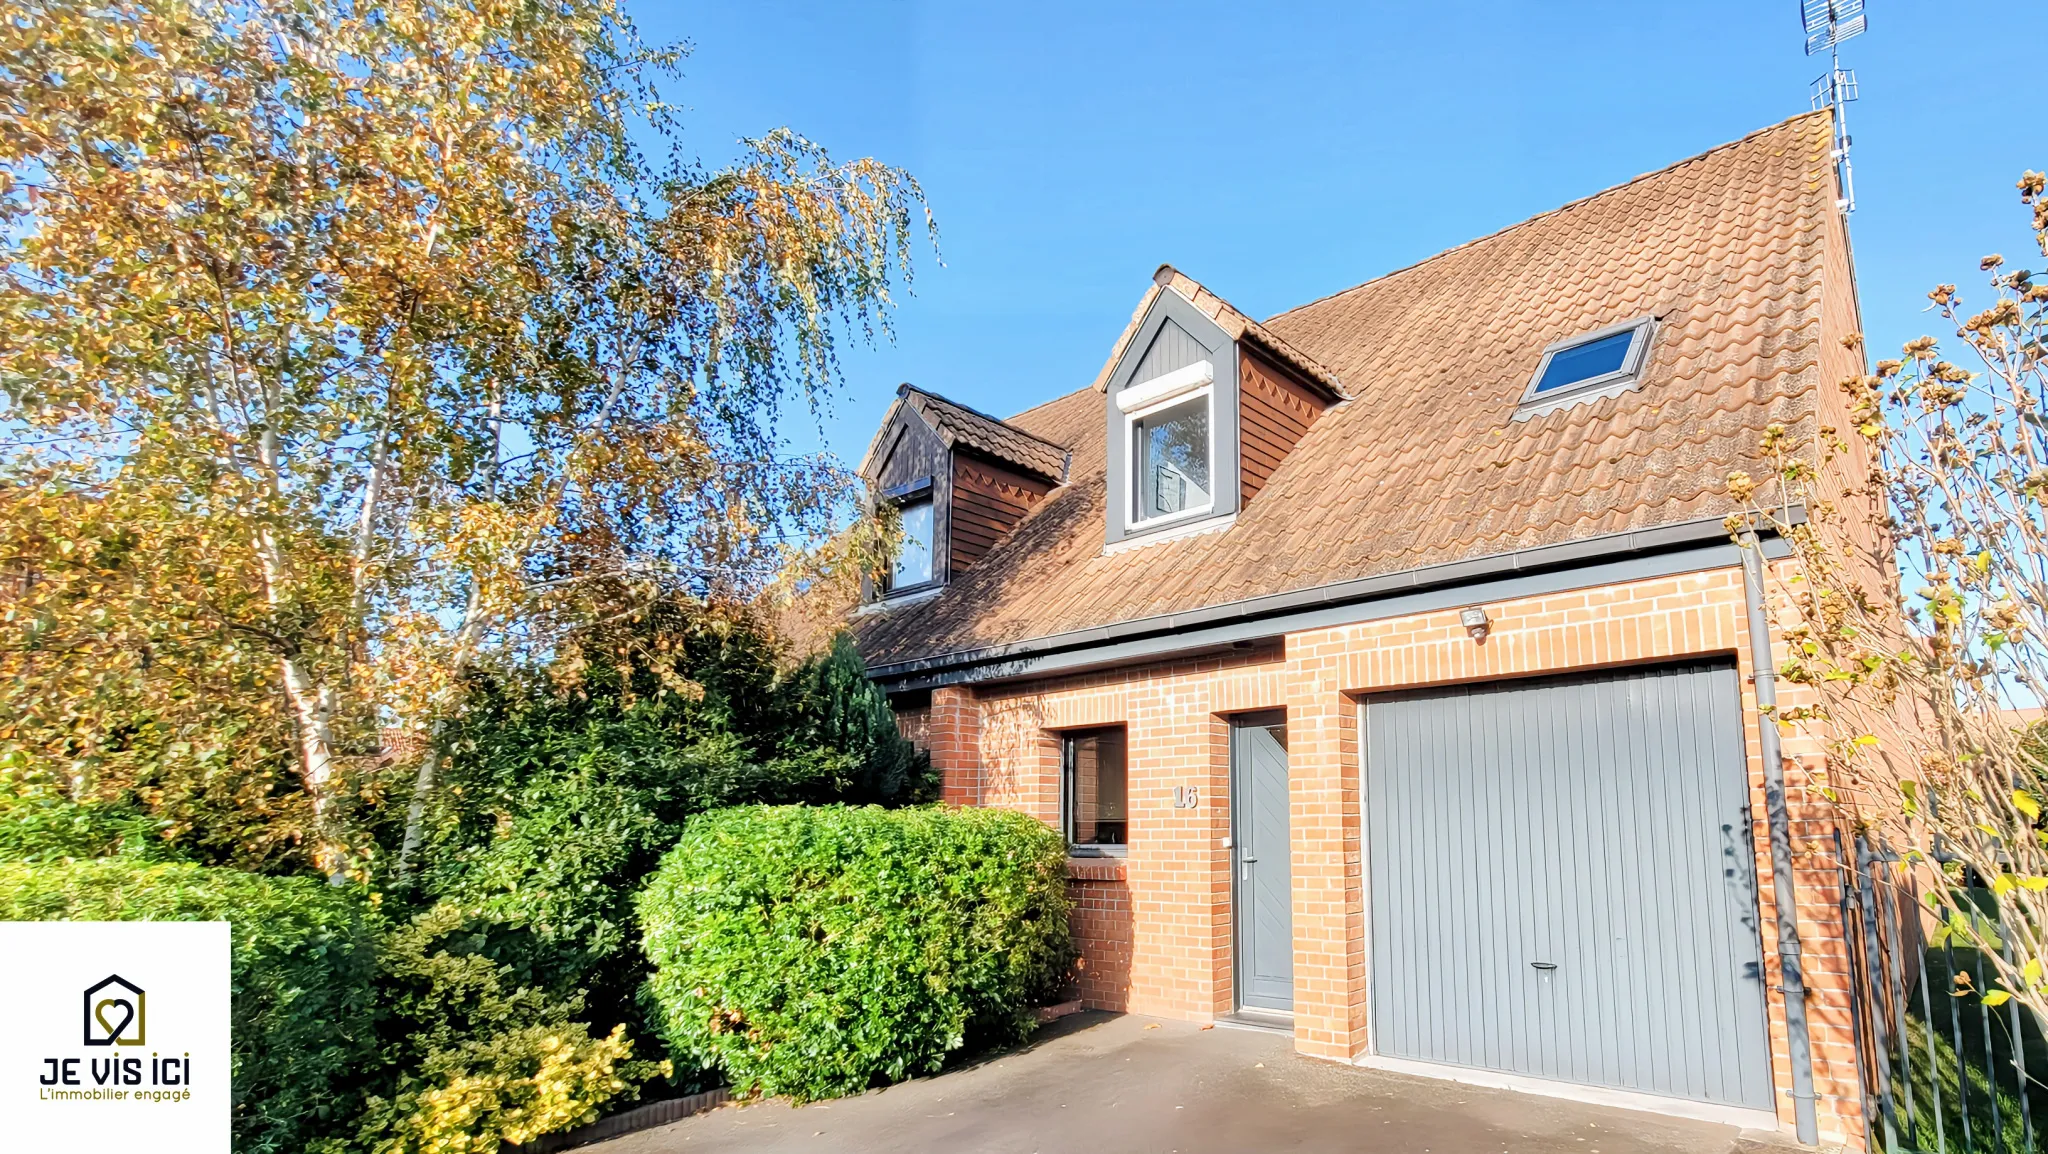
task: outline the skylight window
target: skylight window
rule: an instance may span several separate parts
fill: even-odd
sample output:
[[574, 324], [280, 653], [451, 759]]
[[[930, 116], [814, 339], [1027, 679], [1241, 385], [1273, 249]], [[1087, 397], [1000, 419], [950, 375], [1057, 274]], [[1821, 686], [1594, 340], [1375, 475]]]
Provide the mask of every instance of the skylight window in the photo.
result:
[[1548, 365], [1535, 386], [1538, 394], [1578, 384], [1618, 372], [1626, 361], [1629, 349], [1634, 340], [1634, 331], [1628, 331], [1579, 344], [1553, 354]]
[[1612, 395], [1636, 386], [1654, 323], [1649, 317], [1561, 340], [1545, 349], [1522, 400], [1524, 417], [1582, 400]]

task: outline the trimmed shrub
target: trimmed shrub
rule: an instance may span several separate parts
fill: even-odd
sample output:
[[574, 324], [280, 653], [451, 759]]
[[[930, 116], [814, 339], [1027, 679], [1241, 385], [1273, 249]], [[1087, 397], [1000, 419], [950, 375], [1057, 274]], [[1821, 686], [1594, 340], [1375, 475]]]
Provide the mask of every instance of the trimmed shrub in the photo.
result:
[[391, 1076], [368, 1100], [351, 1150], [378, 1154], [496, 1154], [501, 1142], [524, 1143], [542, 1134], [596, 1120], [602, 1112], [638, 1096], [641, 1083], [672, 1073], [670, 1062], [633, 1059], [634, 1044], [623, 1023], [602, 1038], [583, 1020], [581, 998], [530, 984], [527, 970], [495, 960], [495, 953], [529, 954], [533, 948], [493, 949], [493, 938], [522, 936], [522, 931], [444, 902], [386, 934], [382, 956], [382, 983], [386, 1009], [380, 1055]]
[[722, 1069], [735, 1087], [805, 1100], [844, 1094], [940, 1069], [949, 1056], [970, 1046], [1022, 1038], [1034, 1025], [1030, 1009], [1054, 998], [1071, 965], [1063, 840], [1027, 815], [996, 809], [788, 807], [726, 809], [692, 819], [638, 901], [647, 954], [655, 969], [643, 995], [674, 1056]]
[[[470, 687], [465, 715], [447, 738], [442, 787], [432, 808], [416, 887], [398, 883], [396, 893], [419, 906], [453, 902], [494, 927], [473, 948], [512, 968], [522, 982], [582, 1000], [587, 1020], [601, 1029], [623, 1021], [634, 1035], [644, 1031], [637, 993], [648, 975], [633, 900], [692, 814], [738, 805], [828, 803], [903, 805], [937, 797], [929, 759], [899, 733], [886, 697], [866, 677], [858, 655], [843, 637], [830, 653], [782, 670], [770, 638], [741, 610], [703, 606], [678, 598], [656, 603], [645, 615], [576, 637], [547, 670], [477, 678]], [[396, 858], [398, 827], [385, 830], [386, 861]]]
[[320, 1137], [351, 1126], [360, 1101], [358, 1081], [374, 1052], [376, 942], [373, 916], [359, 895], [304, 878], [277, 878], [198, 866], [105, 859], [54, 864], [0, 863], [0, 920], [230, 921], [232, 945], [232, 1046], [235, 1149], [262, 1154], [304, 1151]]
[[666, 1073], [668, 1062], [635, 1061], [622, 1024], [606, 1038], [592, 1038], [585, 1023], [569, 1023], [557, 1026], [534, 1025], [431, 1055], [423, 1070], [432, 1085], [403, 1097], [396, 1112], [383, 1102], [373, 1102], [366, 1148], [377, 1154], [498, 1154], [505, 1147], [596, 1121], [604, 1108], [621, 1095], [634, 1096], [636, 1084]]

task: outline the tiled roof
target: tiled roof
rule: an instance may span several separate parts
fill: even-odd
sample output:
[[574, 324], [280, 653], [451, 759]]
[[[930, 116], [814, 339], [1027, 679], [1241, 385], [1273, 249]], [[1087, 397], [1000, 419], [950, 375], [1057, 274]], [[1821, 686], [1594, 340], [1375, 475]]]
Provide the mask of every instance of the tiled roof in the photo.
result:
[[[1072, 450], [1071, 477], [995, 549], [934, 599], [859, 615], [852, 627], [871, 666], [934, 657], [1446, 562], [1728, 513], [1725, 477], [1734, 468], [1770, 475], [1758, 445], [1770, 423], [1812, 430], [1853, 309], [1844, 235], [1835, 208], [1826, 113], [1793, 119], [1366, 283], [1267, 319], [1261, 329], [1323, 366], [1351, 395], [1320, 418], [1228, 529], [1116, 552], [1105, 552], [1104, 409], [1098, 392], [1086, 387], [1018, 414], [1007, 425]], [[1641, 389], [1516, 421], [1516, 408], [1543, 348], [1555, 340], [1649, 313], [1660, 319]], [[1147, 293], [1180, 290], [1171, 274]], [[1824, 335], [1822, 288], [1831, 294]]]
[[[898, 388], [898, 404], [918, 414], [932, 428], [949, 448], [964, 446], [1055, 482], [1064, 481], [1067, 476], [1067, 450], [1063, 445], [1046, 440], [1009, 423], [905, 383]], [[885, 431], [895, 413], [893, 407], [881, 425]], [[863, 462], [862, 473], [866, 473], [872, 460]]]

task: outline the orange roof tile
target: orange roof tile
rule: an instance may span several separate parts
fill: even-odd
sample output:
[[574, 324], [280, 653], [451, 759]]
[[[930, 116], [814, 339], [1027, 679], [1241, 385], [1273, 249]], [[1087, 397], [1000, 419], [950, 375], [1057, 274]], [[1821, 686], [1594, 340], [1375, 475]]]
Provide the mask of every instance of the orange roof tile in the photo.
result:
[[1236, 309], [1230, 303], [1171, 265], [1161, 265], [1154, 275], [1154, 285], [1143, 294], [1129, 322], [1115, 342], [1093, 385], [1097, 392], [1106, 391], [1110, 378], [1158, 295], [1165, 291], [1174, 291], [1215, 322], [1233, 340], [1250, 340], [1298, 371], [1338, 400], [1347, 395], [1338, 378], [1327, 366]]
[[[1116, 552], [1105, 552], [1104, 407], [1098, 392], [1086, 387], [1018, 414], [1006, 424], [1072, 451], [1070, 478], [983, 559], [932, 600], [860, 614], [852, 626], [871, 666], [928, 658], [1435, 564], [1713, 516], [1732, 510], [1724, 479], [1733, 468], [1768, 474], [1759, 446], [1767, 425], [1813, 426], [1822, 379], [1822, 292], [1854, 293], [1849, 283], [1822, 284], [1834, 196], [1826, 112], [1806, 114], [1355, 287], [1239, 329], [1258, 340], [1274, 339], [1343, 386], [1351, 398], [1325, 412], [1228, 529]], [[1561, 338], [1649, 313], [1660, 319], [1641, 389], [1519, 421], [1512, 418], [1544, 347]], [[1205, 293], [1170, 268], [1147, 292]]]
[[[1019, 427], [906, 383], [898, 387], [899, 400], [884, 417], [877, 439], [886, 432], [898, 406], [908, 408], [922, 419], [949, 448], [964, 446], [1056, 482], [1067, 479], [1067, 450], [1063, 445], [1047, 441]], [[878, 443], [871, 445], [859, 471], [865, 476], [873, 463]]]

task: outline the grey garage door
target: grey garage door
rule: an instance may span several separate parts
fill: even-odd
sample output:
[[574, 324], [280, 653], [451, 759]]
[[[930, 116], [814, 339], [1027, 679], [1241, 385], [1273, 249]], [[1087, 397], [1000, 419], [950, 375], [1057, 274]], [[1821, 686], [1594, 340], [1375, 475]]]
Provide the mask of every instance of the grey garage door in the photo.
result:
[[1687, 665], [1626, 670], [1573, 678], [1505, 682], [1371, 698], [1365, 708], [1373, 1037], [1377, 1053], [1763, 1110], [1772, 1105], [1738, 682], [1732, 665]]

